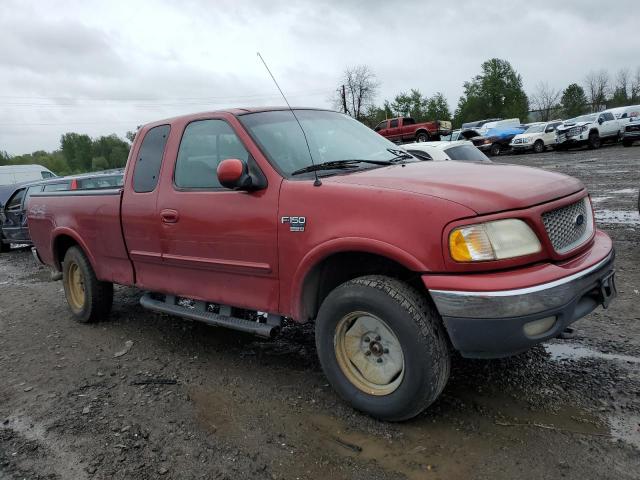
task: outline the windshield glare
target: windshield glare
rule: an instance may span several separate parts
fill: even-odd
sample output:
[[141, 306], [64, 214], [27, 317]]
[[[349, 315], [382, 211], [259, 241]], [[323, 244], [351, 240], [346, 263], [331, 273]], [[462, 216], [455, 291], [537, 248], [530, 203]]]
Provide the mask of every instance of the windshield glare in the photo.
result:
[[[294, 110], [305, 132], [313, 158], [314, 164], [353, 159], [387, 161], [397, 156], [386, 149], [400, 150], [400, 148], [366, 126], [346, 115], [332, 111]], [[269, 159], [281, 172], [288, 176], [294, 171], [312, 165], [303, 134], [292, 113], [287, 110], [254, 113], [240, 116], [240, 120]], [[360, 168], [371, 168], [374, 166], [362, 164]]]
[[451, 160], [467, 161], [478, 162], [490, 162], [490, 160], [484, 153], [474, 146], [470, 145], [459, 145], [446, 149], [445, 152]]
[[590, 114], [586, 115], [583, 115], [566, 121], [566, 123], [590, 122], [594, 122], [596, 119], [596, 114]]
[[544, 131], [545, 127], [544, 123], [540, 125], [534, 125], [528, 128], [524, 133], [540, 133]]

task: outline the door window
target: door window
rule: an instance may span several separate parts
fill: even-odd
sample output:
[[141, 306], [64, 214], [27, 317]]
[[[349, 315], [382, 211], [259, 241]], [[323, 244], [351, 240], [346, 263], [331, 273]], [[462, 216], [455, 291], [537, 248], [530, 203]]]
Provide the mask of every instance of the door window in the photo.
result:
[[20, 211], [25, 194], [25, 190], [24, 188], [17, 191], [11, 198], [8, 202], [6, 207], [8, 211]]
[[164, 152], [170, 129], [170, 125], [162, 125], [150, 129], [146, 134], [137, 155], [133, 180], [134, 191], [138, 193], [152, 192], [156, 188]]
[[26, 205], [26, 200], [28, 200], [34, 193], [42, 191], [42, 186], [40, 185], [36, 185], [38, 186], [33, 186], [28, 188], [26, 192], [25, 199], [25, 203]]
[[606, 121], [610, 121], [615, 120], [615, 119], [612, 113], [608, 112], [606, 112], [603, 114], [605, 122]]
[[413, 118], [407, 117], [406, 116], [403, 120], [403, 126], [412, 125], [416, 124], [416, 122]]
[[394, 119], [390, 121], [390, 128], [397, 128], [398, 126], [398, 119]]
[[249, 154], [228, 123], [222, 120], [202, 120], [190, 123], [185, 130], [180, 145], [176, 162], [174, 177], [175, 186], [182, 189], [203, 189], [222, 188], [217, 177], [217, 167], [222, 160], [236, 158], [249, 163]]
[[377, 131], [385, 129], [387, 125], [387, 121], [386, 120], [382, 122], [381, 122], [376, 126], [374, 130]]

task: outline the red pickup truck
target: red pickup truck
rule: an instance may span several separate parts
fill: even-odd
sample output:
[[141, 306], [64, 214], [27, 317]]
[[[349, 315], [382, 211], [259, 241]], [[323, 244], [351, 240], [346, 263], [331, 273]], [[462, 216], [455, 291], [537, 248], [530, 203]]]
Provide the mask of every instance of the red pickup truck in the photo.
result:
[[407, 117], [399, 117], [386, 120], [375, 126], [374, 130], [384, 137], [395, 142], [416, 142], [439, 141], [441, 136], [445, 136], [450, 134], [452, 130], [452, 124], [448, 121], [434, 121], [418, 123], [413, 118]]
[[331, 111], [308, 109], [286, 109], [239, 109], [183, 116], [142, 126], [131, 149], [122, 187], [96, 191], [43, 192], [32, 195], [27, 208], [36, 257], [63, 273], [64, 290], [72, 315], [82, 323], [106, 318], [112, 305], [113, 284], [133, 285], [147, 292], [140, 299], [146, 308], [268, 337], [276, 333], [282, 321], [315, 322], [316, 348], [324, 371], [335, 390], [356, 408], [385, 420], [403, 420], [417, 415], [437, 398], [447, 383], [452, 348], [466, 357], [500, 357], [514, 354], [560, 334], [570, 324], [601, 305], [606, 307], [616, 294], [613, 273], [614, 254], [610, 238], [596, 228], [589, 195], [579, 180], [552, 172], [504, 164], [420, 161], [350, 117]]

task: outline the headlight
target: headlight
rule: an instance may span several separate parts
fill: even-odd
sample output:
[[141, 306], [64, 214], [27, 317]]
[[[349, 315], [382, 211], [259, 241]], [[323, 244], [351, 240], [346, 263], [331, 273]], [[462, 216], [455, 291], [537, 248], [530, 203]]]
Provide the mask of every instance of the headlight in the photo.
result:
[[589, 125], [583, 125], [580, 130], [582, 132], [583, 132], [587, 131], [589, 127], [587, 126]]
[[529, 137], [525, 137], [523, 140], [524, 143], [529, 143], [531, 142], [531, 138]]
[[508, 219], [466, 226], [455, 228], [449, 236], [449, 246], [451, 257], [458, 262], [466, 262], [485, 261], [505, 259], [532, 254], [541, 251], [541, 245], [536, 235], [524, 221], [516, 219]]

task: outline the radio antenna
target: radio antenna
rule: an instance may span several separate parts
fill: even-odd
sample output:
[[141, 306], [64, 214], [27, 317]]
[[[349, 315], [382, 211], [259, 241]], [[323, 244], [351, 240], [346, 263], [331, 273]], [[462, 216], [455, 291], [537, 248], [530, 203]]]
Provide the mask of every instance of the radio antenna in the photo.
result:
[[[259, 57], [283, 98], [286, 104], [300, 128], [302, 132], [308, 151], [310, 158], [312, 166], [316, 166], [315, 165], [310, 147], [306, 134], [299, 120], [294, 111], [290, 105], [286, 97], [275, 78], [261, 54], [257, 51], [257, 56]], [[315, 186], [319, 186], [323, 184], [318, 176], [317, 170], [314, 169], [315, 180], [313, 184]]]

